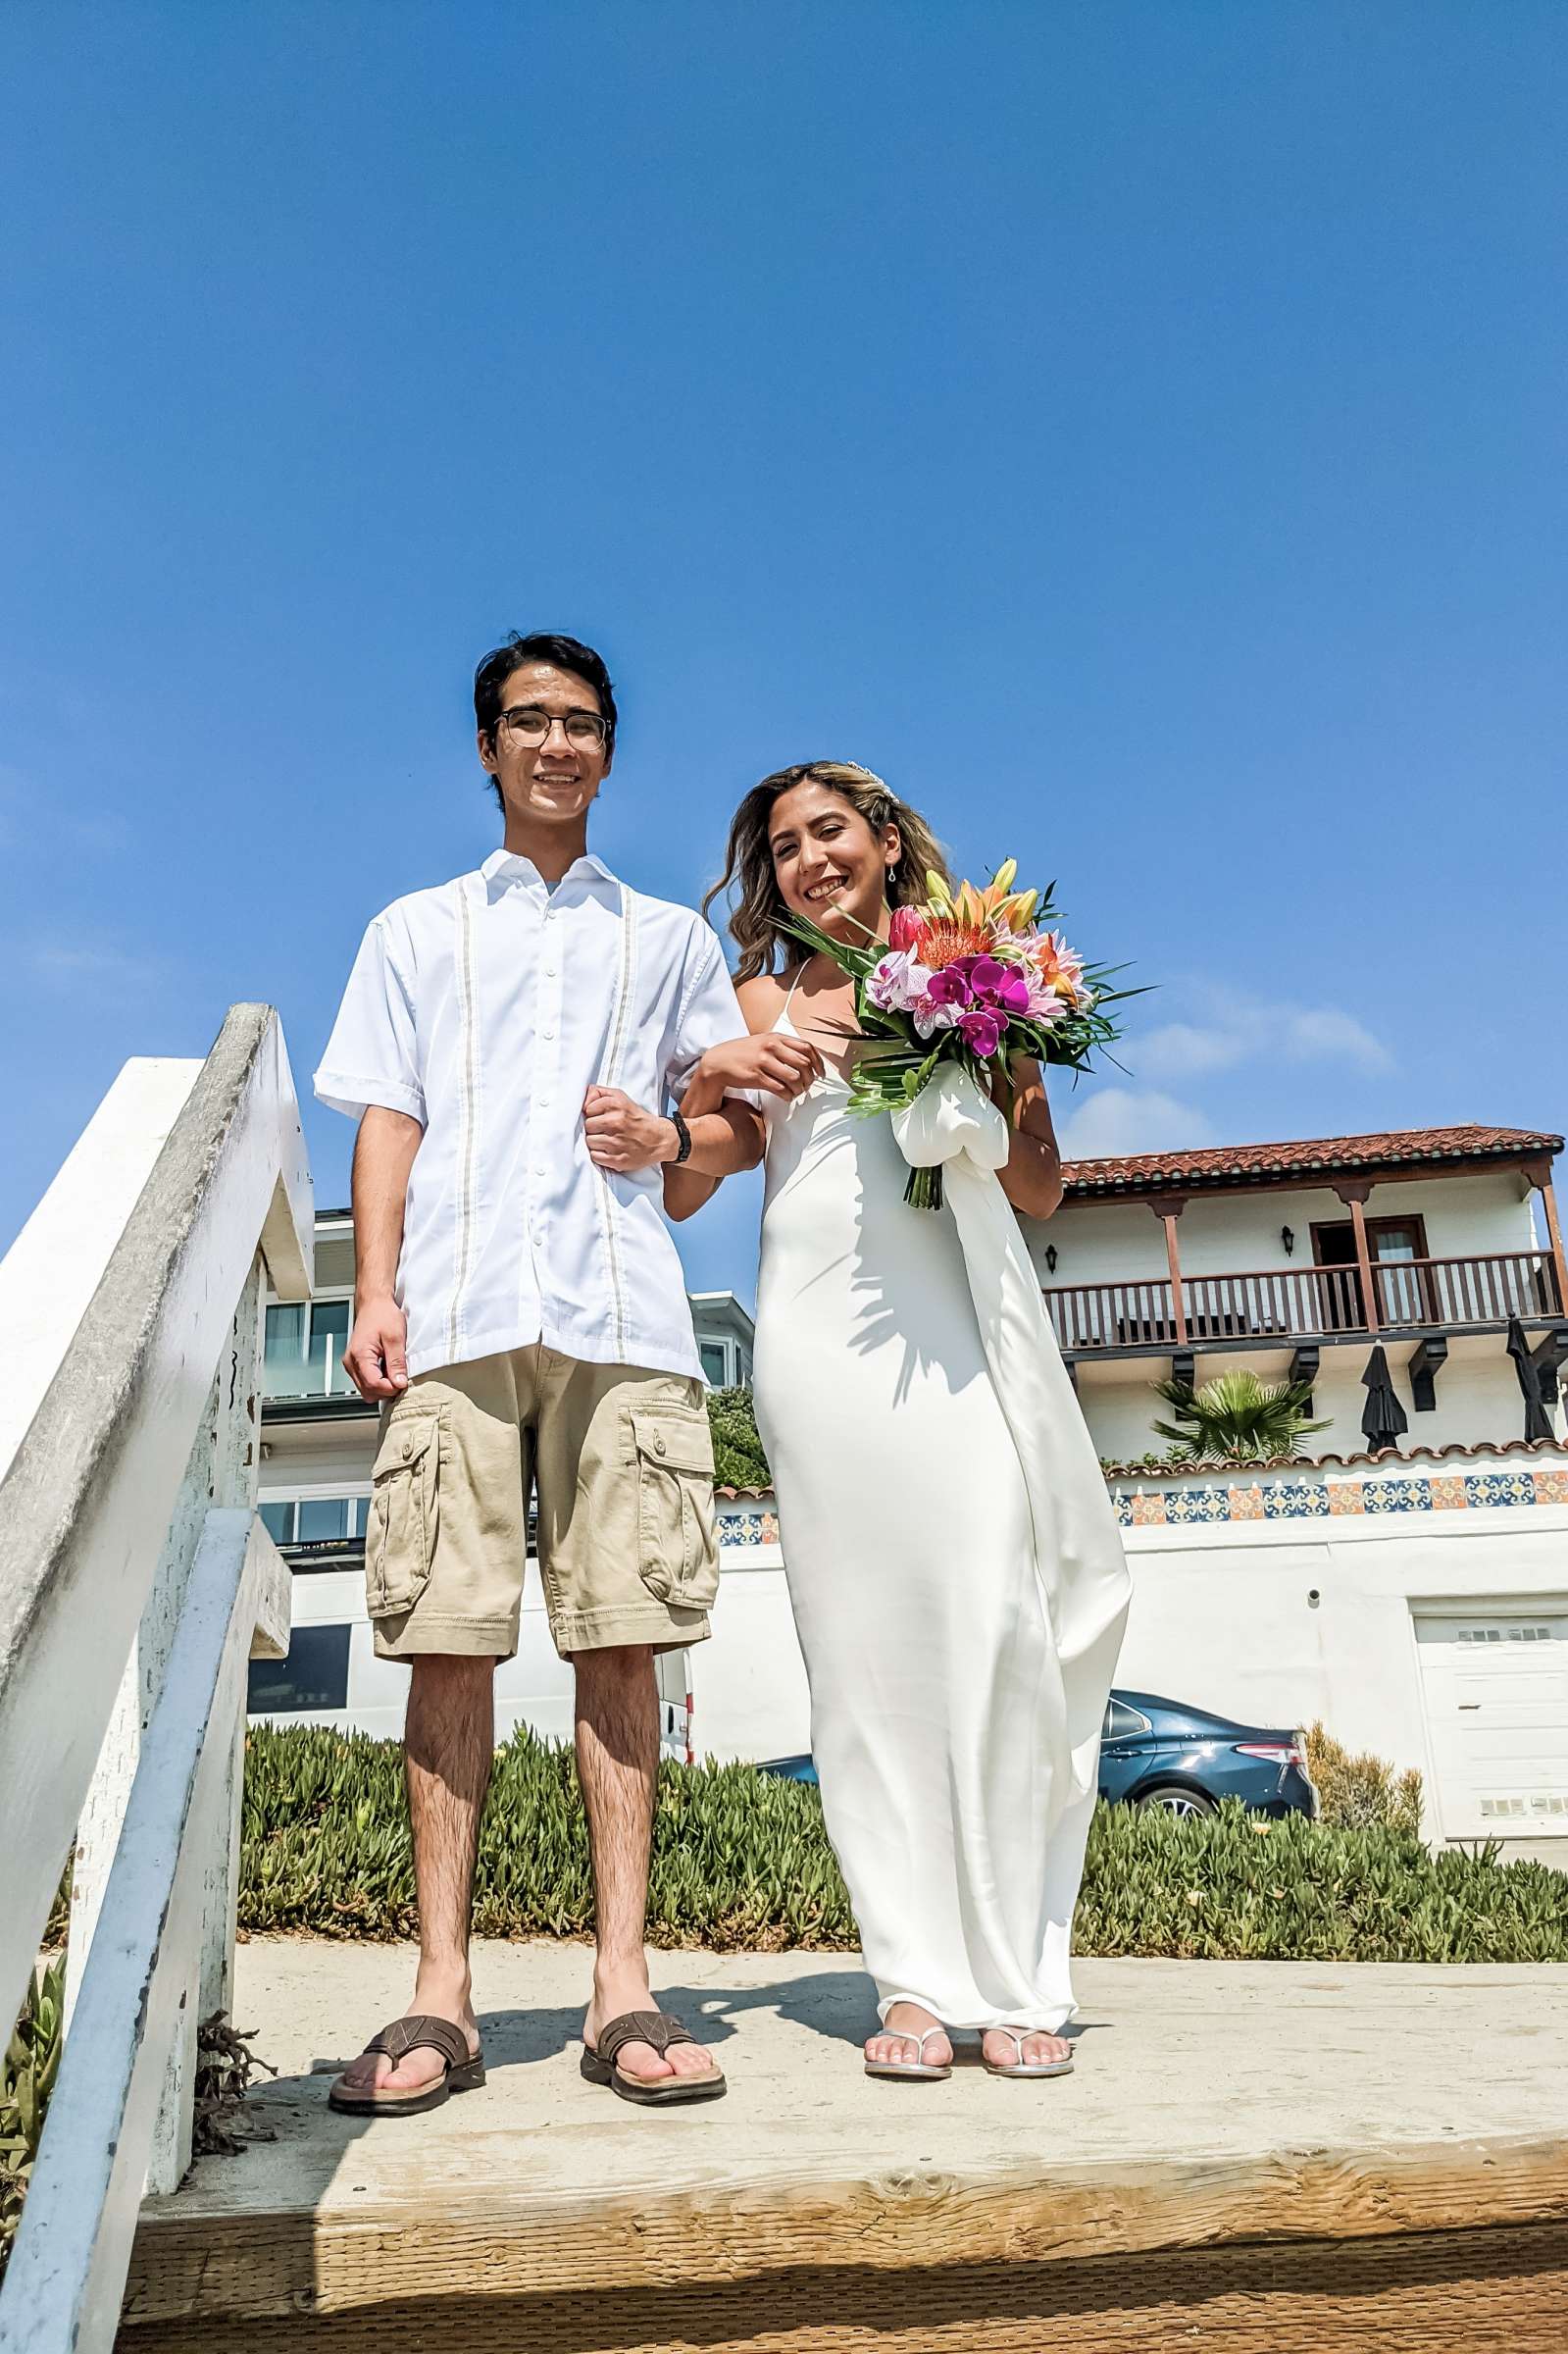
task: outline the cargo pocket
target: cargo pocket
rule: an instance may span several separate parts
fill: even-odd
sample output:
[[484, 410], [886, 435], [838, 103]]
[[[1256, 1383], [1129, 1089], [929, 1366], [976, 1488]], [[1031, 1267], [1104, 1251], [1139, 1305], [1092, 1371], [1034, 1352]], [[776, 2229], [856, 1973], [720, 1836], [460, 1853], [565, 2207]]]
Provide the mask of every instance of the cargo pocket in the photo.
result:
[[437, 1523], [440, 1458], [446, 1408], [439, 1407], [421, 1412], [393, 1413], [383, 1427], [373, 1472], [373, 1491], [367, 1528], [366, 1580], [368, 1610], [373, 1619], [400, 1615], [414, 1607], [429, 1581]]
[[647, 1590], [662, 1602], [685, 1610], [706, 1610], [715, 1599], [720, 1578], [714, 1510], [712, 1437], [705, 1409], [668, 1406], [631, 1411], [631, 1419], [637, 1463], [640, 1577]]

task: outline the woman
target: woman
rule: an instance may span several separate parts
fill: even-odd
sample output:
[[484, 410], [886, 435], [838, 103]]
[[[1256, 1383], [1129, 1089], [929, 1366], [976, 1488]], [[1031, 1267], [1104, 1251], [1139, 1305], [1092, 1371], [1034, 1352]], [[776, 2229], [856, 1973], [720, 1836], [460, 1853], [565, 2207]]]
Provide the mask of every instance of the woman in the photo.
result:
[[[725, 876], [711, 897], [737, 883], [738, 996], [751, 1035], [704, 1056], [683, 1106], [688, 1116], [739, 1085], [761, 1091], [769, 1127], [754, 1374], [758, 1424], [774, 1469], [785, 1566], [811, 1689], [813, 1743], [825, 1809], [878, 1991], [881, 2028], [865, 2045], [868, 2073], [936, 2079], [951, 2073], [953, 2029], [980, 2029], [986, 2068], [1005, 2076], [1054, 2076], [1071, 2069], [1070, 1927], [1094, 1792], [1093, 1759], [1126, 1602], [1126, 1574], [1102, 1477], [1032, 1284], [1025, 1295], [1049, 1402], [1052, 1493], [1034, 1496], [988, 1357], [953, 1215], [905, 1205], [906, 1169], [887, 1116], [850, 1116], [846, 1074], [859, 1048], [851, 983], [834, 960], [795, 948], [783, 924], [797, 915], [846, 939], [886, 938], [891, 908], [924, 897], [927, 871], [946, 871], [930, 828], [872, 773], [851, 763], [809, 763], [770, 776], [743, 799], [731, 831]], [[1019, 1061], [995, 1083], [1012, 1127], [999, 1182], [1013, 1209], [1046, 1218], [1062, 1198], [1060, 1162], [1038, 1066]]]

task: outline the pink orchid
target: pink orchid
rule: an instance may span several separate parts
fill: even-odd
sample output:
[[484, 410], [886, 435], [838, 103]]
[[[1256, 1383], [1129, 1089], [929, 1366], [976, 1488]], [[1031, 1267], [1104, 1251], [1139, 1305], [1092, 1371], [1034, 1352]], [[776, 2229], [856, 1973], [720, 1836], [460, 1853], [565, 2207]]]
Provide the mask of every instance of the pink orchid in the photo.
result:
[[995, 1013], [981, 1008], [959, 1014], [958, 1026], [970, 1049], [979, 1056], [989, 1057], [996, 1053], [1001, 1044], [1003, 1025]]
[[928, 1041], [938, 1031], [953, 1028], [960, 1019], [960, 1009], [954, 1004], [937, 1002], [928, 991], [910, 1008], [919, 1037]]
[[925, 996], [933, 977], [908, 951], [896, 951], [884, 956], [868, 977], [867, 992], [873, 1002], [884, 1010], [906, 1011]]

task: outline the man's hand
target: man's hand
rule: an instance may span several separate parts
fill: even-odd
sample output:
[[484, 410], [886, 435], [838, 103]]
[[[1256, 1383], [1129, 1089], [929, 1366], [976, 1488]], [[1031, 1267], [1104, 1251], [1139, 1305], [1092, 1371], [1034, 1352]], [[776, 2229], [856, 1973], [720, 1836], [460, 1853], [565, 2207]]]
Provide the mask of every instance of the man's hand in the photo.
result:
[[388, 1297], [357, 1303], [353, 1330], [341, 1363], [363, 1398], [369, 1401], [384, 1401], [401, 1393], [408, 1385], [406, 1355], [407, 1316], [394, 1299]]
[[734, 1038], [705, 1050], [697, 1067], [700, 1076], [733, 1093], [759, 1090], [791, 1100], [800, 1096], [824, 1075], [824, 1059], [818, 1049], [805, 1041], [772, 1030]]
[[588, 1088], [583, 1104], [584, 1130], [589, 1157], [596, 1167], [628, 1175], [674, 1159], [679, 1148], [679, 1137], [673, 1121], [636, 1104], [621, 1091], [595, 1086]]

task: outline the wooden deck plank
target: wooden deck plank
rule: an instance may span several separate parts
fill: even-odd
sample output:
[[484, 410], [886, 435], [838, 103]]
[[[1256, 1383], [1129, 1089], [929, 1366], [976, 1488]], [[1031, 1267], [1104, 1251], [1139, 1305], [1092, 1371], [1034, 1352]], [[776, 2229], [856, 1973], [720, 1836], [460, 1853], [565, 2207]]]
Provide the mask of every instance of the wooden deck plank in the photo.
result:
[[481, 1947], [477, 1977], [491, 2073], [487, 2087], [423, 2119], [363, 2124], [326, 2109], [329, 2066], [404, 2003], [408, 1949], [265, 1940], [241, 1949], [239, 2021], [285, 2073], [258, 2106], [279, 2137], [237, 2160], [205, 2161], [187, 2191], [144, 2208], [126, 2302], [126, 2345], [161, 2345], [159, 2330], [242, 2317], [386, 2315], [405, 2304], [757, 2295], [803, 2278], [870, 2281], [986, 2267], [1068, 2275], [1110, 2258], [1164, 2262], [1182, 2251], [1339, 2243], [1568, 2226], [1568, 1970], [1347, 1970], [1324, 1966], [1085, 1963], [1077, 2073], [1055, 2084], [1007, 2084], [961, 2066], [947, 2084], [876, 2086], [861, 2075], [853, 2041], [867, 2024], [864, 1985], [850, 1956], [659, 1954], [654, 1984], [717, 2048], [733, 2082], [727, 2101], [682, 2115], [643, 2113], [581, 2082], [575, 2064], [585, 1951], [561, 1945]]

